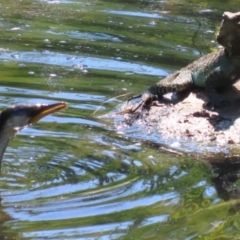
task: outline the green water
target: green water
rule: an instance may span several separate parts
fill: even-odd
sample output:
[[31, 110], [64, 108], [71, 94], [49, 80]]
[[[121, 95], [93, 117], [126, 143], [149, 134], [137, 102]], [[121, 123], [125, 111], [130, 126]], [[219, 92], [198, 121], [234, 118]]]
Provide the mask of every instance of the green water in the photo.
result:
[[224, 11], [238, 11], [239, 5], [238, 1], [183, 1], [139, 1], [112, 1], [95, 0], [81, 1], [73, 0], [45, 1], [37, 0], [7, 1], [1, 0], [0, 5], [0, 109], [19, 103], [52, 103], [62, 101], [68, 103], [68, 108], [45, 118], [35, 125], [20, 132], [10, 144], [5, 153], [0, 180], [0, 239], [84, 239], [88, 240], [129, 239], [240, 239], [239, 193], [238, 168], [240, 168], [238, 157], [229, 159], [221, 154], [210, 158], [195, 153], [193, 148], [189, 154], [183, 154], [179, 151], [170, 153], [166, 145], [162, 145], [157, 136], [147, 134], [147, 130], [139, 132], [134, 126], [125, 129], [115, 125], [115, 120], [98, 118], [116, 107], [129, 97], [113, 98], [130, 92], [137, 94], [168, 74], [204, 54], [216, 50], [218, 46], [214, 40]]

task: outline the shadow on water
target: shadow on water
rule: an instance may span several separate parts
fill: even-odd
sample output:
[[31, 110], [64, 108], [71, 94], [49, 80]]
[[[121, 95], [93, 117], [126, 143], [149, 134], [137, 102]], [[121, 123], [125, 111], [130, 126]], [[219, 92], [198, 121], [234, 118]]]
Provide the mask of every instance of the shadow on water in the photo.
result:
[[234, 199], [239, 198], [240, 190], [238, 180], [240, 177], [240, 159], [239, 155], [234, 157], [223, 157], [219, 159], [217, 159], [211, 162], [211, 165], [213, 169], [213, 173], [217, 175], [212, 178], [212, 180], [216, 186], [219, 196], [220, 197], [225, 200]]

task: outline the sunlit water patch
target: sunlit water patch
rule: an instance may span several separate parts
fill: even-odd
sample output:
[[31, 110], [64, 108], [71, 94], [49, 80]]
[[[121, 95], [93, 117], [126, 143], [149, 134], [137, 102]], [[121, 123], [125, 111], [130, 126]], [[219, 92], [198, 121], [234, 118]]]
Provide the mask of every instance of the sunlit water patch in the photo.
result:
[[[63, 35], [70, 37], [68, 38], [85, 39], [92, 41], [110, 41], [117, 42], [121, 43], [122, 41], [120, 38], [109, 35], [102, 33], [97, 33], [83, 32], [75, 31], [59, 32], [55, 32], [51, 30], [49, 30], [46, 32], [55, 35]], [[50, 41], [45, 40], [45, 42], [50, 43]]]
[[91, 69], [98, 69], [112, 71], [126, 72], [130, 72], [139, 74], [154, 75], [156, 76], [161, 75], [163, 76], [167, 74], [167, 71], [149, 66], [133, 63], [118, 61], [111, 59], [105, 59], [89, 57], [81, 56], [77, 56], [65, 54], [61, 54], [52, 52], [47, 52], [43, 53], [37, 52], [4, 52], [0, 55], [0, 59], [5, 60], [12, 60], [24, 62], [37, 63], [43, 64], [56, 65], [80, 69], [79, 66], [84, 66]]
[[107, 11], [103, 11], [111, 14], [128, 15], [126, 16], [139, 17], [151, 18], [162, 19], [167, 19], [163, 16], [158, 14], [150, 13], [141, 12], [125, 11], [109, 10], [105, 10]]

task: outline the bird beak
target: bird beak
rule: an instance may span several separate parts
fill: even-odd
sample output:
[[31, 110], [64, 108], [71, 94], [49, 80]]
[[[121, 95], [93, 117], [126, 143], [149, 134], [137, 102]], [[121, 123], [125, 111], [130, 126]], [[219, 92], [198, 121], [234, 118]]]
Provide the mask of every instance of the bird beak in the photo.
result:
[[37, 122], [44, 117], [55, 112], [65, 108], [67, 107], [67, 104], [62, 102], [63, 103], [59, 103], [48, 105], [40, 105], [36, 111], [33, 115], [33, 117], [29, 120], [29, 124], [33, 124]]

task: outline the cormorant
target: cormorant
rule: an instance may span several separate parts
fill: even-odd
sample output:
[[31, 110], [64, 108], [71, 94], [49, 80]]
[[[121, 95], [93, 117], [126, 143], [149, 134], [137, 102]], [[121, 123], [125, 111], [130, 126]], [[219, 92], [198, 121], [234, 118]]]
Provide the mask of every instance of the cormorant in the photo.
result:
[[11, 106], [3, 110], [0, 115], [0, 170], [1, 168], [1, 164], [4, 152], [10, 140], [12, 140], [17, 133], [28, 126], [37, 122], [42, 118], [50, 114], [67, 107], [66, 103], [57, 103], [55, 104], [29, 104], [17, 105]]

